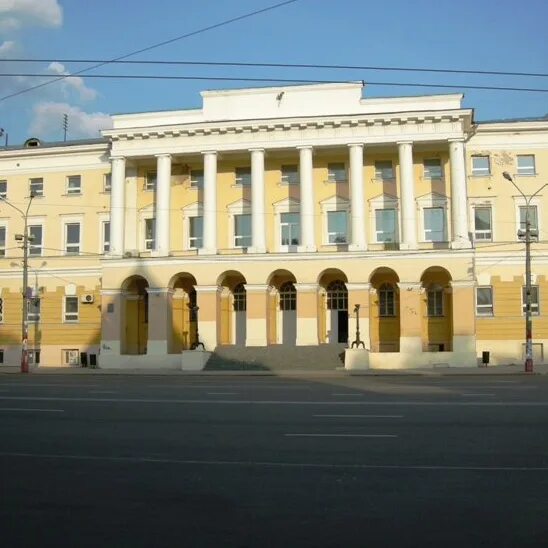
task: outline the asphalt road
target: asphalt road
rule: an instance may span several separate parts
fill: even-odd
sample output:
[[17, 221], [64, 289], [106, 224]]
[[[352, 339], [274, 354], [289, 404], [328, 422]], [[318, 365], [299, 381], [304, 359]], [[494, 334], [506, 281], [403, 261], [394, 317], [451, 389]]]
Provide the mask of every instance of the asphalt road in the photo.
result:
[[492, 546], [548, 546], [548, 377], [374, 377], [330, 378], [236, 377], [11, 376], [0, 376], [0, 544], [5, 547], [92, 546], [112, 547], [217, 546], [265, 547]]

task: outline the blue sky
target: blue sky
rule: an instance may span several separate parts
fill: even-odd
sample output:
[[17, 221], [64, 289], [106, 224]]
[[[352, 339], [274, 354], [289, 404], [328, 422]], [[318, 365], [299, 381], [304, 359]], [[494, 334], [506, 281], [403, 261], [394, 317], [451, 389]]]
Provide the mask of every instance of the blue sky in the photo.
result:
[[[269, 62], [446, 68], [548, 73], [548, 44], [545, 25], [548, 18], [547, 0], [413, 0], [374, 2], [351, 0], [301, 0], [279, 9], [152, 50], [132, 59]], [[277, 0], [157, 0], [153, 2], [142, 0], [0, 0], [0, 73], [17, 72], [48, 73], [75, 72], [86, 65], [37, 63], [16, 64], [1, 61], [8, 58], [77, 58], [108, 59], [273, 4]], [[98, 129], [108, 123], [108, 115], [116, 113], [200, 107], [200, 90], [253, 86], [239, 82], [92, 79], [84, 76], [82, 80], [67, 80], [0, 102], [0, 125], [9, 135], [9, 144], [18, 144], [31, 135], [50, 140], [62, 140], [62, 113], [69, 113], [69, 138], [98, 137]], [[95, 70], [97, 74], [162, 74], [290, 78], [440, 83], [548, 88], [548, 78], [423, 74], [392, 72], [220, 67], [157, 67], [112, 65]], [[548, 112], [548, 93], [535, 93], [465, 90], [465, 106], [474, 108], [476, 120], [516, 117], [545, 116]], [[365, 97], [448, 93], [452, 90], [431, 90], [373, 85], [366, 87]], [[0, 97], [37, 83], [37, 79], [0, 77]]]

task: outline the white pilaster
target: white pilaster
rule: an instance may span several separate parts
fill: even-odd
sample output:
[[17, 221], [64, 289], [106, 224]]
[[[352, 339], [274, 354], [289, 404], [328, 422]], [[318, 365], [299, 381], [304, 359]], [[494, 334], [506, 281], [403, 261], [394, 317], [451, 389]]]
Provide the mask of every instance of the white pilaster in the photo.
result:
[[125, 158], [121, 157], [113, 157], [111, 159], [112, 169], [111, 176], [110, 233], [110, 248], [109, 255], [116, 256], [123, 256], [124, 252], [124, 235], [125, 213]]
[[364, 216], [365, 207], [363, 177], [363, 144], [349, 144], [350, 158], [350, 185], [351, 207], [351, 242], [349, 246], [350, 250], [360, 251], [366, 249], [365, 219]]
[[170, 154], [161, 154], [157, 156], [157, 177], [156, 200], [156, 209], [155, 213], [156, 223], [156, 249], [154, 254], [157, 256], [169, 256], [170, 203], [171, 158]]
[[266, 253], [265, 218], [265, 191], [264, 168], [264, 149], [254, 149], [249, 152], [251, 152], [251, 202], [252, 210], [251, 214], [252, 218], [252, 248], [247, 252], [256, 253]]
[[401, 201], [401, 211], [402, 241], [400, 245], [400, 249], [417, 249], [417, 243], [416, 205], [415, 201], [413, 163], [412, 142], [398, 142], [399, 153], [400, 175]]
[[464, 141], [461, 139], [449, 141], [451, 179], [452, 227], [452, 248], [471, 248], [471, 243], [468, 230], [466, 177], [465, 166]]
[[216, 254], [217, 250], [217, 151], [208, 151], [203, 153], [204, 159], [204, 183], [203, 224], [203, 247], [199, 250], [199, 254]]
[[316, 251], [315, 238], [315, 214], [314, 207], [315, 203], [314, 194], [313, 167], [312, 153], [313, 151], [311, 146], [298, 147], [300, 156], [300, 164], [299, 168], [300, 174], [300, 203], [301, 239], [299, 251]]

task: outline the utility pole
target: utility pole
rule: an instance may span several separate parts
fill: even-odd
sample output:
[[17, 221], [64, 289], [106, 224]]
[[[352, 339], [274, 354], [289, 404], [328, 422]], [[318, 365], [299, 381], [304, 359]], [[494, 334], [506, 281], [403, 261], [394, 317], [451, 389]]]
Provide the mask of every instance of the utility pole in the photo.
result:
[[22, 314], [21, 337], [21, 345], [22, 349], [21, 356], [21, 373], [29, 373], [28, 346], [28, 252], [29, 242], [33, 240], [33, 236], [28, 235], [28, 215], [31, 204], [34, 197], [34, 193], [31, 193], [27, 207], [25, 212], [24, 212], [9, 202], [4, 198], [0, 197], [0, 200], [8, 205], [20, 213], [24, 222], [24, 229], [23, 234], [15, 234], [15, 240], [22, 242], [23, 256], [23, 277], [22, 300]]
[[542, 186], [532, 195], [526, 196], [516, 184], [510, 174], [505, 171], [502, 176], [512, 183], [525, 200], [525, 231], [519, 229], [517, 238], [524, 239], [525, 243], [525, 341], [525, 372], [532, 373], [534, 368], [533, 359], [532, 317], [531, 302], [531, 293], [532, 289], [531, 278], [531, 247], [532, 235], [538, 239], [538, 229], [531, 230], [530, 213], [530, 208], [531, 200], [543, 189], [548, 186], [548, 182]]

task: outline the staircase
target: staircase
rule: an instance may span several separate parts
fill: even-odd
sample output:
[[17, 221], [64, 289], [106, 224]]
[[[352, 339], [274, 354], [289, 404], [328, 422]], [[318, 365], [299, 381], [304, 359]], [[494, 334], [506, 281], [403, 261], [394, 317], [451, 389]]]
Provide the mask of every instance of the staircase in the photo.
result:
[[264, 347], [245, 347], [232, 345], [228, 346], [218, 346], [206, 365], [205, 370], [253, 370], [258, 371], [281, 370], [299, 370], [304, 371], [333, 370], [344, 365], [340, 355], [346, 347], [344, 344], [326, 344], [317, 346], [297, 346], [275, 345]]

